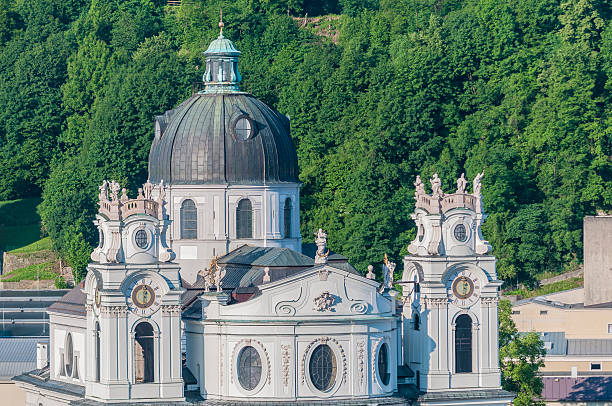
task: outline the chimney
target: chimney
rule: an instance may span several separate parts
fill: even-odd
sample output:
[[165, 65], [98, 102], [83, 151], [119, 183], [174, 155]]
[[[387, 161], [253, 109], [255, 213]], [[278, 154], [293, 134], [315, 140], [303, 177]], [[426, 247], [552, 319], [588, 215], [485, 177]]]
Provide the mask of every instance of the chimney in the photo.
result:
[[37, 369], [42, 369], [48, 366], [48, 344], [46, 343], [39, 343], [41, 342], [37, 343]]
[[612, 216], [607, 215], [585, 216], [583, 223], [583, 236], [584, 276], [584, 284], [585, 306], [595, 305], [612, 302]]

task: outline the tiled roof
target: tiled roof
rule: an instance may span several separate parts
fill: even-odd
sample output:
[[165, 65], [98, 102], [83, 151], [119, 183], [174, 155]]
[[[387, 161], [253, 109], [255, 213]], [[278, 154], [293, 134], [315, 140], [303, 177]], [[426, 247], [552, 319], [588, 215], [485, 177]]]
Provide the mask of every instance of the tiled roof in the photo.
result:
[[542, 393], [542, 398], [547, 401], [570, 401], [595, 402], [612, 401], [612, 377], [592, 376], [594, 377], [580, 377], [576, 378], [566, 377], [543, 377], [544, 387]]
[[221, 264], [247, 265], [265, 267], [306, 267], [314, 265], [314, 260], [307, 256], [287, 248], [269, 247], [259, 247], [244, 245], [219, 258], [218, 263]]
[[62, 313], [67, 314], [81, 316], [85, 317], [87, 313], [85, 308], [86, 300], [86, 295], [82, 292], [83, 282], [74, 287], [60, 299], [46, 309], [50, 312]]
[[49, 339], [46, 337], [11, 337], [7, 338], [0, 338], [0, 380], [7, 380], [16, 375], [35, 369], [36, 367], [37, 343], [42, 342], [48, 343]]

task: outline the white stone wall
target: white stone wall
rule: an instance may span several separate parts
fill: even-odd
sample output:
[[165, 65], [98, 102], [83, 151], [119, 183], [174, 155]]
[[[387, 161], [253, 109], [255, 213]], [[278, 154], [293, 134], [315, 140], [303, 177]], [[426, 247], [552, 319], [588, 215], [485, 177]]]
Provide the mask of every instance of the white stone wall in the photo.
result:
[[[328, 274], [315, 270], [260, 287], [261, 295], [243, 303], [223, 305], [223, 294], [212, 293], [202, 295], [204, 320], [185, 319], [188, 366], [198, 379], [202, 396], [208, 399], [248, 399], [271, 400], [364, 398], [390, 395], [396, 390], [398, 349], [397, 319], [393, 316], [394, 299], [377, 293], [378, 283], [327, 266]], [[319, 344], [327, 344], [332, 350], [336, 360], [336, 372], [335, 383], [329, 391], [321, 392], [314, 387], [309, 376], [309, 361], [313, 351]], [[251, 391], [244, 389], [238, 379], [237, 365], [240, 352], [247, 345], [255, 347], [262, 361], [262, 377], [258, 385]], [[385, 386], [381, 381], [377, 368], [379, 351], [384, 342], [388, 347], [389, 382]], [[324, 291], [334, 296], [334, 303], [326, 310], [315, 310], [314, 302]]]
[[[87, 362], [85, 343], [86, 327], [86, 319], [75, 315], [71, 316], [59, 313], [49, 312], [50, 320], [50, 375], [52, 379], [79, 385], [84, 385], [85, 375], [85, 370]], [[66, 341], [68, 333], [72, 336], [73, 354], [77, 356], [78, 362], [76, 365], [78, 377], [75, 377], [74, 366], [71, 376], [59, 375], [62, 368], [61, 361], [61, 355], [66, 353]]]
[[[299, 184], [288, 183], [269, 185], [169, 185], [167, 191], [167, 213], [173, 221], [170, 230], [171, 248], [177, 253], [177, 261], [181, 266], [181, 276], [190, 283], [195, 281], [198, 271], [209, 265], [212, 256], [221, 256], [245, 244], [268, 247], [287, 247], [301, 253]], [[247, 197], [251, 202], [253, 210], [253, 239], [236, 239], [236, 210], [238, 202]], [[196, 205], [198, 217], [197, 239], [180, 239], [181, 222], [180, 215], [181, 204], [187, 199], [192, 199]], [[284, 215], [283, 210], [286, 197], [292, 199], [292, 236], [284, 236]]]

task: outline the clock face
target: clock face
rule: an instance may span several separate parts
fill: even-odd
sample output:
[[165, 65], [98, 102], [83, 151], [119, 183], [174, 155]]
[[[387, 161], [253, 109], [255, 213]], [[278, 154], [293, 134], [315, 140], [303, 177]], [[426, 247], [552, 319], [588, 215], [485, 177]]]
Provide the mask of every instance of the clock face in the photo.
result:
[[143, 278], [134, 282], [130, 285], [127, 299], [129, 310], [140, 316], [148, 316], [156, 312], [160, 305], [160, 300], [161, 290], [157, 284], [150, 278]]
[[456, 306], [466, 308], [471, 306], [478, 301], [480, 294], [480, 282], [477, 277], [473, 272], [463, 269], [465, 270], [460, 270], [450, 277], [447, 286], [448, 294], [450, 301], [456, 305]]
[[452, 290], [455, 296], [460, 299], [466, 299], [470, 297], [474, 292], [474, 284], [472, 280], [465, 276], [460, 276], [454, 280], [452, 286]]
[[132, 292], [131, 297], [132, 297], [132, 301], [138, 308], [144, 309], [150, 307], [154, 302], [156, 294], [151, 286], [142, 284], [143, 285], [137, 285]]

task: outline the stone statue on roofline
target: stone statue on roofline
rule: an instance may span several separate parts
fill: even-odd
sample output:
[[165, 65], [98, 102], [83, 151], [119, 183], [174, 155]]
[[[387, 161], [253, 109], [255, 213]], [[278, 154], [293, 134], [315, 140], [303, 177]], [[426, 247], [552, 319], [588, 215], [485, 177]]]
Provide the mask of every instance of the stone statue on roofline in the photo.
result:
[[430, 181], [432, 188], [432, 197], [437, 198], [443, 197], [444, 193], [441, 188], [441, 181], [437, 173], [435, 173]]
[[481, 197], [481, 181], [484, 174], [484, 169], [481, 173], [477, 174], [473, 181], [473, 195], [477, 197]]
[[394, 272], [396, 267], [395, 263], [389, 261], [387, 255], [384, 255], [383, 266], [384, 276], [383, 289], [393, 289], [393, 284]]
[[120, 185], [116, 182], [114, 180], [109, 183], [111, 194], [111, 200], [113, 201], [117, 201], [119, 198], [119, 193], [121, 189]]
[[462, 173], [460, 177], [460, 178], [457, 179], [457, 189], [456, 193], [459, 194], [465, 194], [467, 188], [468, 182], [465, 177], [465, 173]]
[[426, 193], [423, 182], [422, 181], [419, 175], [417, 175], [414, 183], [415, 189], [415, 198], [418, 202], [419, 196], [425, 195]]
[[103, 180], [103, 182], [101, 186], [99, 186], [100, 193], [99, 194], [99, 200], [100, 202], [109, 200], [108, 189], [108, 182], [105, 180]]
[[314, 263], [317, 264], [325, 264], [329, 261], [327, 259], [329, 255], [329, 251], [326, 246], [327, 242], [327, 235], [320, 227], [317, 233], [315, 233], [316, 238], [315, 239], [315, 243], [317, 247]]
[[144, 199], [148, 200], [152, 200], [153, 184], [149, 181], [151, 180], [147, 180], [146, 183], [143, 184], [143, 187]]

